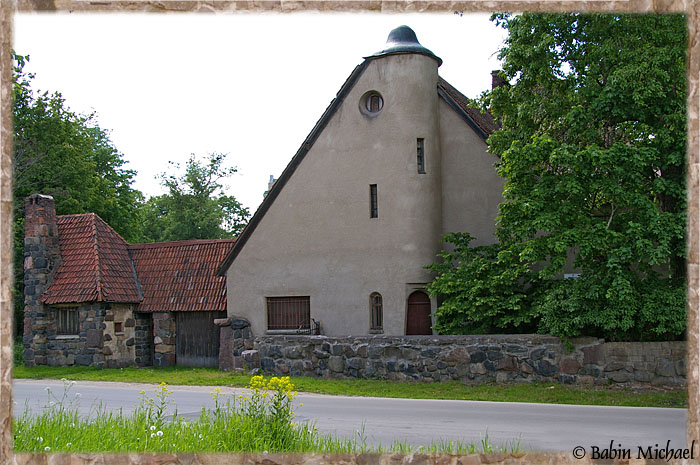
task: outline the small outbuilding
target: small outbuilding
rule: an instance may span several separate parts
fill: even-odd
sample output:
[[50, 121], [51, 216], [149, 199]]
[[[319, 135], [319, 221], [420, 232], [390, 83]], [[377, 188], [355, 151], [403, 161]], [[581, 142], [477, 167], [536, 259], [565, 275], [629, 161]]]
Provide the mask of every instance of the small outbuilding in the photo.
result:
[[50, 196], [35, 194], [25, 199], [25, 257], [24, 261], [25, 313], [23, 339], [26, 365], [81, 365], [103, 367], [146, 366], [218, 366], [219, 330], [212, 320], [226, 316], [226, 294], [225, 279], [215, 275], [216, 268], [235, 243], [234, 239], [181, 241], [145, 244], [129, 244], [104, 221], [94, 213], [56, 216], [54, 200]]

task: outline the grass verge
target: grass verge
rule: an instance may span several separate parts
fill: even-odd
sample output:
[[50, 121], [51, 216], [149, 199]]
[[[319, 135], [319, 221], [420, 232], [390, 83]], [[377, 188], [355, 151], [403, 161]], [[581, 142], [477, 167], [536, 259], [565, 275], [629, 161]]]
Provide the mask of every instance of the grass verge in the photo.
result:
[[138, 408], [129, 415], [97, 408], [87, 418], [79, 416], [73, 404], [77, 398], [69, 396], [70, 382], [64, 380], [64, 392], [60, 398], [49, 391], [50, 402], [38, 416], [32, 416], [27, 410], [20, 418], [13, 420], [14, 450], [20, 452], [83, 452], [241, 452], [276, 453], [293, 452], [354, 453], [411, 452], [464, 454], [501, 452], [519, 453], [520, 443], [516, 440], [495, 447], [486, 436], [478, 443], [447, 441], [434, 442], [427, 447], [415, 448], [404, 442], [396, 442], [386, 447], [368, 445], [362, 429], [353, 437], [345, 438], [319, 433], [313, 424], [294, 422], [292, 400], [297, 394], [288, 378], [272, 378], [265, 380], [261, 375], [250, 379], [250, 395], [224, 396], [216, 387], [211, 394], [215, 402], [214, 409], [203, 409], [198, 418], [191, 419], [178, 416], [174, 403], [168, 399], [169, 391], [165, 382], [154, 389], [155, 396], [150, 397], [142, 390]]
[[[468, 385], [457, 382], [434, 383], [398, 382], [383, 380], [335, 380], [293, 376], [292, 380], [298, 391], [334, 395], [378, 397], [464, 400], [590, 405], [687, 408], [687, 394], [686, 390], [637, 389], [612, 387], [589, 387], [542, 383]], [[150, 383], [157, 384], [162, 382], [175, 385], [219, 386], [246, 387], [251, 375], [204, 368], [143, 368], [99, 369], [91, 367], [32, 367], [14, 366], [13, 373], [14, 379], [56, 379]]]

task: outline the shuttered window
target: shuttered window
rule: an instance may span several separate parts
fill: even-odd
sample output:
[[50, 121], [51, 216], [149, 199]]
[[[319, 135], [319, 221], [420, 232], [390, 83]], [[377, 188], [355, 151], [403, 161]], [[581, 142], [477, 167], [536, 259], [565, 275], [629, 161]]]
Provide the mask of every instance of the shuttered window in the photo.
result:
[[294, 297], [267, 297], [267, 310], [268, 330], [299, 330], [304, 329], [308, 330], [311, 328], [310, 307], [310, 296], [298, 296]]
[[79, 321], [77, 308], [61, 308], [56, 310], [56, 333], [59, 335], [79, 335]]

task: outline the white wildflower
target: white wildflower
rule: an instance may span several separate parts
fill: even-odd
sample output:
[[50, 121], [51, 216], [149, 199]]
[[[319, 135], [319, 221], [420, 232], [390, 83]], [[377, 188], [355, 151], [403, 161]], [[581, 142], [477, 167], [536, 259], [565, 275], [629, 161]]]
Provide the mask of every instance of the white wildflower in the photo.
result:
[[47, 447], [44, 448], [45, 452], [47, 452], [51, 450], [51, 448], [47, 446]]
[[156, 430], [156, 426], [155, 425], [151, 425], [149, 429], [152, 431], [155, 431]]
[[72, 442], [68, 442], [66, 445], [66, 447], [68, 447], [72, 446]]
[[203, 438], [202, 434], [200, 434], [198, 435], [199, 439], [202, 439]]
[[155, 433], [151, 433], [150, 437], [153, 438], [155, 437]]
[[43, 442], [43, 437], [38, 437], [37, 440], [38, 438], [39, 442]]
[[159, 430], [160, 431], [157, 431], [156, 435], [159, 437], [163, 436], [163, 432]]

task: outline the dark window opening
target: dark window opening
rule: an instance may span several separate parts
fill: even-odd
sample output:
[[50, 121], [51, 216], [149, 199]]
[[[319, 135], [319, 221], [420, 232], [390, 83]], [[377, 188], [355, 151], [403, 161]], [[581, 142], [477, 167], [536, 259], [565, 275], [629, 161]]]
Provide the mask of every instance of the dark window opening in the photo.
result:
[[417, 165], [418, 173], [425, 174], [425, 166], [424, 143], [424, 138], [417, 138]]
[[115, 333], [119, 333], [123, 332], [123, 323], [121, 322], [114, 322], [114, 329]]
[[383, 330], [383, 307], [382, 298], [381, 294], [377, 293], [372, 293], [370, 296], [370, 330]]
[[267, 306], [268, 330], [300, 330], [304, 329], [308, 330], [311, 328], [310, 307], [310, 296], [301, 296], [299, 297], [267, 297]]
[[377, 184], [370, 184], [370, 218], [378, 218], [378, 211], [377, 188]]
[[65, 309], [57, 309], [56, 313], [57, 323], [57, 335], [79, 335], [79, 325], [78, 312], [77, 308], [67, 308]]
[[367, 99], [366, 104], [366, 108], [369, 112], [374, 113], [378, 112], [382, 109], [383, 105], [383, 101], [382, 97], [378, 94], [371, 94]]

